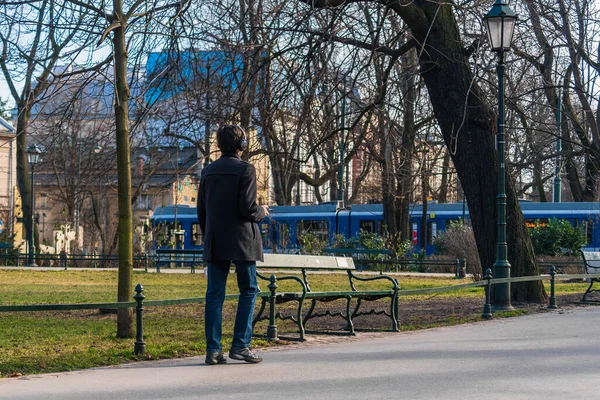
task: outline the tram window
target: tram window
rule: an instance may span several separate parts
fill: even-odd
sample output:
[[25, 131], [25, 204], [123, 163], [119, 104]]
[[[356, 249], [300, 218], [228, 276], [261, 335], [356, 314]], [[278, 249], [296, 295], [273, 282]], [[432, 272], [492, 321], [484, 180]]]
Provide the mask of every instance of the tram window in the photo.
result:
[[157, 246], [170, 246], [173, 244], [181, 245], [183, 239], [183, 235], [175, 235], [175, 231], [181, 231], [181, 224], [179, 221], [176, 225], [172, 222], [165, 223], [160, 223], [154, 227], [156, 235], [155, 234]]
[[287, 248], [289, 246], [290, 242], [290, 234], [289, 225], [286, 223], [279, 223], [277, 226], [278, 245], [283, 248]]
[[583, 231], [586, 235], [586, 244], [594, 243], [593, 242], [593, 223], [590, 222], [592, 221], [586, 220], [575, 220], [575, 227], [581, 226]]
[[429, 221], [427, 225], [427, 243], [428, 245], [432, 245], [434, 240], [437, 235], [437, 222]]
[[414, 246], [418, 245], [418, 227], [417, 223], [413, 223], [411, 224], [410, 225], [410, 237], [412, 238], [412, 242]]
[[174, 243], [177, 247], [180, 247], [183, 243], [183, 234], [176, 234], [176, 232], [181, 232], [181, 228], [182, 226], [180, 222], [175, 223], [168, 223], [169, 235], [170, 239], [170, 243]]
[[328, 221], [300, 221], [297, 225], [297, 237], [299, 238], [303, 235], [309, 232], [315, 235], [318, 240], [327, 242], [329, 238]]
[[271, 245], [271, 232], [270, 225], [268, 222], [264, 222], [260, 224], [260, 227], [263, 244], [263, 247], [270, 247]]
[[192, 226], [192, 241], [193, 245], [197, 246], [201, 246], [203, 243], [202, 233], [200, 227], [199, 223], [193, 223]]
[[360, 221], [360, 231], [363, 231], [371, 233], [375, 233], [375, 221], [370, 220], [368, 221]]
[[175, 233], [175, 243], [177, 248], [183, 248], [184, 244], [184, 239], [185, 233], [184, 235], [183, 231], [178, 231], [178, 233]]

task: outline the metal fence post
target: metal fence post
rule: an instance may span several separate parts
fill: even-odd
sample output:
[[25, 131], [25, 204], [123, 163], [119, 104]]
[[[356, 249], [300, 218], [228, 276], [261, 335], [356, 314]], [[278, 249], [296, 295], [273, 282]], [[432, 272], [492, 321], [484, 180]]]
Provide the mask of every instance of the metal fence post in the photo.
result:
[[488, 268], [485, 272], [484, 279], [488, 280], [485, 286], [485, 302], [482, 315], [482, 318], [489, 319], [493, 317], [491, 310], [490, 294], [491, 290], [491, 280], [493, 276], [491, 269]]
[[143, 301], [145, 297], [143, 293], [143, 288], [141, 284], [136, 284], [138, 285], [134, 289], [136, 293], [133, 297], [137, 301], [136, 312], [136, 340], [134, 346], [134, 354], [137, 355], [144, 354], [146, 351], [146, 345], [143, 339]]
[[554, 265], [551, 265], [550, 268], [550, 273], [549, 273], [551, 277], [550, 286], [550, 295], [548, 309], [556, 309], [559, 307], [556, 305], [555, 290], [555, 281], [556, 269]]
[[461, 279], [465, 278], [466, 276], [466, 259], [462, 258], [458, 258], [460, 259], [457, 259], [457, 265], [456, 278]]
[[145, 272], [148, 272], [148, 254], [146, 253], [144, 253], [144, 268]]
[[274, 274], [269, 277], [270, 282], [268, 287], [271, 292], [269, 300], [270, 304], [269, 323], [267, 330], [267, 340], [278, 340], [278, 337], [276, 321], [276, 290], [278, 286], [276, 282], [277, 280]]

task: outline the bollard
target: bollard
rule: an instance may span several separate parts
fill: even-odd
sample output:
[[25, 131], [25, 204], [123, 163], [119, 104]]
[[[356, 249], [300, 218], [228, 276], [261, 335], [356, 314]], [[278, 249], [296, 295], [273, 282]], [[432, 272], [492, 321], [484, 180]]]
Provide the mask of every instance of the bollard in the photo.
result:
[[278, 340], [278, 336], [276, 322], [276, 311], [275, 307], [276, 299], [276, 290], [278, 286], [276, 282], [277, 280], [274, 274], [269, 277], [270, 282], [268, 287], [271, 292], [271, 295], [269, 300], [270, 304], [269, 323], [267, 330], [267, 340]]
[[137, 355], [144, 354], [146, 351], [146, 345], [143, 339], [143, 301], [145, 297], [143, 293], [143, 288], [141, 284], [136, 284], [138, 285], [134, 289], [136, 293], [133, 297], [137, 301], [136, 312], [136, 340], [134, 346], [134, 354]]
[[485, 287], [485, 302], [482, 315], [482, 318], [487, 319], [489, 319], [493, 317], [491, 310], [490, 298], [491, 286], [492, 273], [491, 269], [488, 268], [485, 273], [484, 277], [487, 281], [487, 283]]
[[466, 259], [462, 258], [458, 259], [457, 260], [457, 265], [456, 278], [461, 279], [465, 278], [466, 276]]
[[558, 309], [558, 306], [556, 305], [555, 290], [555, 281], [556, 269], [554, 265], [551, 265], [550, 270], [551, 281], [550, 282], [550, 295], [548, 309]]

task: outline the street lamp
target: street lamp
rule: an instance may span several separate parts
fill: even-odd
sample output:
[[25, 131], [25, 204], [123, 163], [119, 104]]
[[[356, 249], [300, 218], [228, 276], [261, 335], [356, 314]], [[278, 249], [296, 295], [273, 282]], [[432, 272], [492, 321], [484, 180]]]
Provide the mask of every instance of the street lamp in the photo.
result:
[[31, 166], [31, 212], [28, 216], [30, 220], [30, 225], [28, 241], [28, 260], [27, 265], [31, 267], [37, 267], [35, 260], [34, 230], [34, 217], [35, 213], [34, 192], [34, 173], [35, 165], [41, 161], [41, 156], [43, 152], [42, 148], [36, 144], [30, 144], [26, 150], [28, 162]]
[[346, 81], [347, 78], [345, 74], [342, 75], [343, 79], [343, 88], [341, 108], [341, 119], [340, 123], [341, 127], [340, 131], [341, 135], [340, 142], [340, 161], [338, 175], [338, 200], [344, 201], [345, 196], [344, 193], [344, 181], [345, 165], [344, 161], [345, 157], [345, 131], [346, 97], [347, 84]]
[[[488, 37], [492, 50], [498, 53], [497, 73], [498, 79], [498, 110], [496, 143], [499, 160], [497, 199], [497, 230], [496, 260], [493, 266], [493, 278], [510, 278], [510, 264], [507, 258], [506, 225], [506, 200], [505, 184], [506, 180], [505, 159], [504, 114], [504, 52], [509, 51], [517, 18], [516, 13], [510, 8], [505, 0], [496, 0], [492, 8], [484, 18], [484, 23], [487, 29]], [[494, 285], [492, 305], [494, 310], [513, 310], [510, 297], [510, 283]]]

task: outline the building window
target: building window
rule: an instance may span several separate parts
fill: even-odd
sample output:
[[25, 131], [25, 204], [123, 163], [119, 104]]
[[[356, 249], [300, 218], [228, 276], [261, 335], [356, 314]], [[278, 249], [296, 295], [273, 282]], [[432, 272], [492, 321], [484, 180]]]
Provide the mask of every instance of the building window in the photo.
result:
[[37, 197], [37, 201], [36, 208], [41, 209], [47, 209], [48, 207], [48, 195], [46, 194], [41, 194]]
[[153, 209], [153, 205], [152, 196], [148, 195], [139, 195], [136, 200], [134, 204], [134, 209], [139, 210], [148, 210]]

